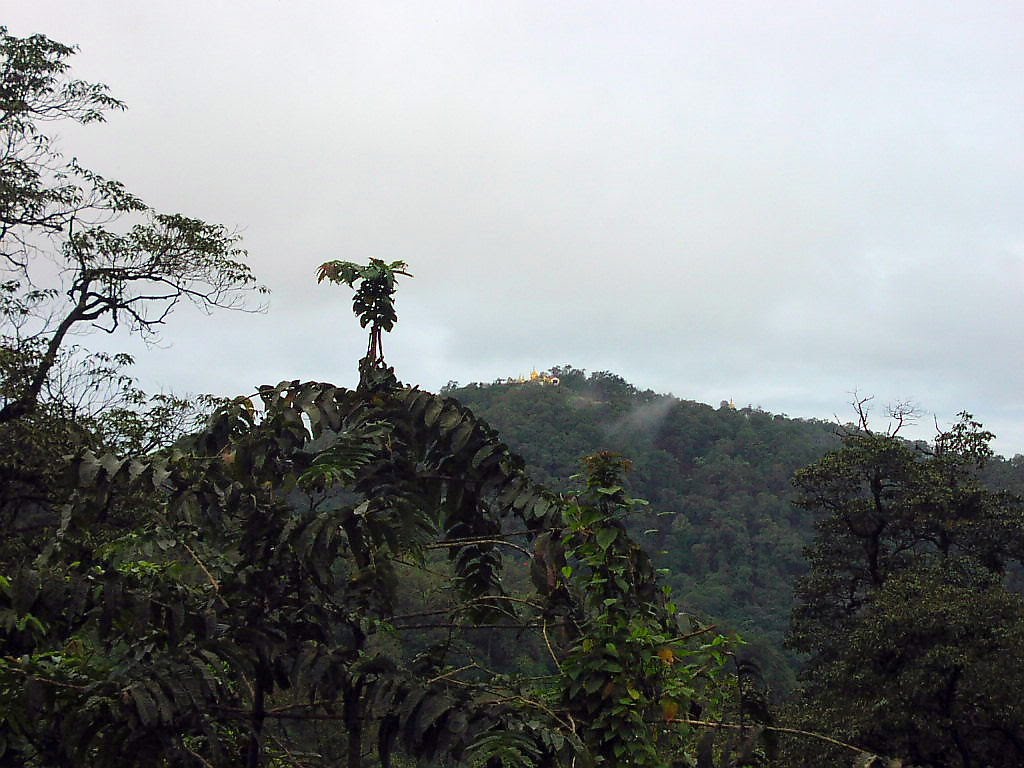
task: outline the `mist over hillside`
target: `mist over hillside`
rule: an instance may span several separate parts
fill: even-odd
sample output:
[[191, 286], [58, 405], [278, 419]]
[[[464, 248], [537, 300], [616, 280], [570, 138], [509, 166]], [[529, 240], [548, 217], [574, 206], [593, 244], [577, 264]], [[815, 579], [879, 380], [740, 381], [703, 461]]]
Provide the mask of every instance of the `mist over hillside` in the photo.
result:
[[[792, 608], [794, 580], [808, 571], [803, 550], [812, 540], [815, 522], [809, 512], [794, 506], [793, 473], [839, 446], [838, 432], [853, 425], [790, 417], [724, 401], [715, 406], [639, 389], [612, 372], [591, 372], [564, 365], [528, 377], [461, 386], [453, 381], [445, 390], [495, 427], [511, 448], [523, 456], [534, 477], [554, 488], [565, 489], [580, 468], [580, 458], [600, 450], [617, 451], [633, 461], [629, 492], [651, 503], [634, 522], [634, 529], [667, 574], [680, 605], [719, 622], [722, 628], [740, 632], [765, 665], [779, 694], [793, 684], [799, 659], [783, 647]], [[992, 486], [1018, 491], [1024, 490], [1024, 460], [995, 458], [987, 467]]]

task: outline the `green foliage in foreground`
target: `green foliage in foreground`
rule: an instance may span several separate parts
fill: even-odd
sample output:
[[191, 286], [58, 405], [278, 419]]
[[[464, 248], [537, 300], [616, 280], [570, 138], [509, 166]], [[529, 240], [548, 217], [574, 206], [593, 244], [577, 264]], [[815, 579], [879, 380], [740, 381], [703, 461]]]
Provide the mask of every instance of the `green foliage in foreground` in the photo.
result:
[[[0, 766], [398, 766], [732, 768], [846, 763], [862, 747], [856, 763], [953, 767], [1019, 765], [1024, 759], [1024, 600], [1006, 584], [1024, 571], [1024, 516], [1020, 498], [987, 490], [983, 470], [1020, 489], [1019, 463], [992, 463], [988, 434], [967, 415], [929, 448], [871, 432], [863, 413], [837, 450], [823, 424], [794, 422], [753, 409], [709, 408], [636, 390], [614, 375], [558, 369], [563, 387], [477, 386], [459, 392], [496, 415], [526, 405], [508, 425], [556, 492], [540, 486], [487, 423], [461, 402], [401, 385], [383, 359], [382, 336], [396, 324], [394, 293], [405, 262], [327, 262], [318, 275], [354, 289], [353, 310], [370, 337], [355, 391], [315, 382], [285, 382], [218, 405], [199, 430], [195, 414], [215, 403], [143, 395], [121, 372], [129, 360], [68, 347], [71, 330], [94, 323], [152, 336], [182, 299], [206, 309], [237, 306], [255, 285], [233, 233], [195, 219], [153, 212], [119, 185], [62, 158], [39, 125], [53, 119], [89, 123], [122, 106], [103, 87], [71, 79], [65, 60], [74, 50], [39, 35], [19, 40], [0, 28], [0, 431]], [[790, 642], [810, 658], [787, 726], [774, 726], [754, 662], [714, 629], [679, 611], [634, 533], [645, 528], [679, 572], [681, 603], [759, 627], [773, 640], [790, 577], [801, 574]], [[623, 488], [629, 462], [597, 447], [611, 444], [639, 458], [638, 481], [667, 515], [648, 514]], [[808, 572], [794, 554], [808, 515], [820, 517]], [[795, 465], [815, 461], [797, 476], [801, 506], [788, 513], [781, 485]], [[781, 732], [804, 737], [775, 760]], [[575, 485], [564, 480], [586, 453], [586, 470]], [[61, 269], [40, 268], [39, 254], [50, 248]], [[585, 414], [583, 440], [567, 414]]]
[[[383, 359], [382, 336], [395, 322], [395, 275], [407, 275], [403, 262], [329, 262], [318, 275], [354, 288], [354, 310], [370, 336], [357, 390], [290, 381], [220, 406], [200, 431], [188, 430], [195, 404], [171, 397], [145, 398], [119, 372], [130, 360], [73, 350], [67, 340], [82, 327], [127, 328], [152, 339], [178, 303], [239, 308], [256, 285], [234, 233], [196, 219], [153, 211], [119, 184], [62, 158], [43, 126], [53, 120], [92, 124], [122, 106], [103, 86], [74, 80], [67, 69], [73, 49], [40, 35], [21, 39], [0, 28], [0, 471], [0, 512], [6, 537], [0, 544], [0, 764], [38, 766], [388, 764], [396, 751], [424, 761], [489, 765], [595, 765], [634, 751], [651, 765], [684, 759], [693, 743], [682, 726], [653, 711], [664, 689], [686, 706], [714, 701], [721, 642], [670, 630], [677, 618], [652, 586], [653, 568], [613, 520], [604, 525], [588, 516], [598, 485], [575, 497], [560, 497], [536, 486], [493, 431], [458, 402], [401, 386]], [[615, 604], [588, 601], [570, 569], [598, 567], [594, 553], [626, 560], [607, 564], [617, 595], [641, 594], [639, 624], [605, 621]], [[534, 572], [544, 568], [536, 553], [563, 564], [533, 589], [501, 554], [524, 553]], [[547, 652], [549, 659], [495, 658], [509, 642], [493, 642], [496, 631], [511, 631], [522, 646]], [[591, 653], [595, 632], [606, 654], [620, 647], [645, 663], [612, 669]], [[574, 713], [602, 714], [614, 708], [600, 733], [577, 721]], [[672, 754], [656, 754], [650, 745], [672, 737]], [[558, 670], [563, 661], [574, 672], [572, 687]]]
[[[353, 391], [318, 383], [284, 383], [219, 407], [204, 429], [154, 454], [128, 457], [79, 449], [40, 502], [37, 534], [4, 550], [0, 588], [0, 760], [34, 766], [387, 764], [397, 752], [428, 761], [490, 766], [687, 765], [726, 765], [750, 764], [761, 743], [741, 697], [731, 697], [725, 640], [679, 616], [658, 586], [649, 557], [630, 538], [622, 518], [633, 507], [621, 489], [622, 465], [610, 456], [595, 457], [582, 492], [561, 497], [535, 485], [493, 430], [456, 401], [401, 386], [382, 359], [363, 359], [361, 385]], [[496, 670], [473, 633], [510, 627], [549, 653], [544, 674]], [[693, 730], [699, 717], [720, 718], [732, 702], [747, 718], [741, 750]], [[505, 549], [528, 555], [533, 587], [509, 592]], [[439, 642], [416, 632], [415, 618], [427, 618], [444, 633]], [[421, 596], [401, 590], [410, 582], [428, 586]]]

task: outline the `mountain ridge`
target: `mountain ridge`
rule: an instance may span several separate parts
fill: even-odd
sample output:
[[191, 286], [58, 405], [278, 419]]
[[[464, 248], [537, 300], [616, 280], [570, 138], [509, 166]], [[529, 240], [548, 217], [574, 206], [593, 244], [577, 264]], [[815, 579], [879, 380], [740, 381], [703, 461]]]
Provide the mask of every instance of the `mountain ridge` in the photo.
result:
[[[582, 457], [603, 449], [621, 453], [633, 462], [629, 492], [650, 502], [632, 526], [663, 569], [680, 605], [742, 635], [762, 663], [779, 693], [792, 687], [801, 661], [783, 646], [793, 604], [792, 583], [807, 571], [803, 551], [815, 535], [812, 514], [794, 505], [793, 473], [839, 446], [838, 430], [854, 426], [771, 413], [754, 407], [737, 408], [724, 400], [719, 407], [635, 387], [617, 374], [561, 365], [530, 378], [445, 387], [442, 393], [456, 398], [497, 429], [511, 449], [520, 454], [537, 480], [559, 490], [568, 489]], [[1024, 491], [1024, 459], [994, 458], [988, 472], [991, 484], [1018, 492]]]

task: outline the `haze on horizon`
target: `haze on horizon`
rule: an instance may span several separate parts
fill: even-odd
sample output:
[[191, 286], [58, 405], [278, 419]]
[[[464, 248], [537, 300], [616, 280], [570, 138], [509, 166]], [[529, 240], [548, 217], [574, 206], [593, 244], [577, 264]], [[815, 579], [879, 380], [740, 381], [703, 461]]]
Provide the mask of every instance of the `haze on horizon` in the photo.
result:
[[967, 409], [999, 436], [994, 447], [1003, 454], [1024, 453], [1024, 348], [1024, 8], [1009, 3], [720, 3], [496, 2], [405, 4], [379, 2], [146, 3], [39, 0], [6, 9], [4, 22], [16, 36], [39, 32], [81, 48], [71, 63], [75, 76], [106, 83], [130, 108], [102, 125], [61, 129], [63, 150], [163, 210], [179, 211], [240, 229], [255, 272], [273, 292], [266, 315], [175, 313], [160, 348], [147, 349], [124, 338], [90, 339], [134, 352], [141, 384], [151, 389], [232, 394], [293, 377], [351, 384], [365, 341], [342, 290], [315, 284], [314, 270], [324, 260], [404, 259], [414, 274], [398, 291], [399, 325], [385, 347], [402, 380], [436, 390], [449, 380], [488, 381], [559, 364], [614, 372], [638, 386], [711, 403], [730, 398], [794, 416], [847, 419], [852, 391], [918, 403], [920, 437]]

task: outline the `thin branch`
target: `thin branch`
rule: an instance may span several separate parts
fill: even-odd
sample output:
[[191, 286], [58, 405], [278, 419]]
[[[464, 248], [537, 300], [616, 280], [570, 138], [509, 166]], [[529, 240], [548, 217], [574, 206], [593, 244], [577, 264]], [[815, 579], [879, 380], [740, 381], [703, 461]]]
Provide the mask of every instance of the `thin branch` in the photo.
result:
[[[875, 754], [870, 750], [847, 743], [819, 733], [799, 729], [776, 726], [760, 726], [766, 731], [795, 735], [812, 738], [862, 754]], [[742, 724], [709, 721], [686, 718], [667, 718], [664, 722], [692, 725], [701, 727], [720, 728], [735, 730], [748, 730], [751, 726]]]
[[518, 702], [545, 712], [548, 716], [568, 729], [575, 734], [576, 732], [576, 723], [570, 718], [569, 722], [558, 716], [552, 709], [541, 703], [525, 697], [521, 695], [512, 695], [496, 698], [489, 703], [493, 704], [514, 702]]
[[198, 566], [206, 576], [216, 592], [220, 594], [220, 587], [219, 583], [193, 549], [185, 542], [181, 541], [180, 543], [193, 559]]
[[502, 624], [493, 623], [483, 624], [433, 623], [435, 624], [414, 624], [398, 626], [393, 626], [394, 630], [399, 631], [415, 629], [450, 629], [457, 627], [464, 630], [477, 629], [512, 629], [521, 630], [533, 628], [537, 628], [541, 625], [535, 623], [517, 624], [514, 623]]
[[717, 630], [717, 626], [713, 624], [693, 631], [673, 638], [667, 641], [668, 644], [680, 642]]
[[458, 547], [476, 544], [486, 544], [506, 546], [521, 552], [531, 558], [533, 554], [527, 549], [517, 544], [497, 538], [474, 537], [470, 538], [442, 541], [426, 545], [423, 549], [437, 549]]
[[562, 667], [556, 655], [548, 636], [547, 627], [547, 621], [545, 620], [542, 624], [542, 634], [548, 651], [555, 665], [559, 672], [562, 672]]
[[185, 751], [197, 760], [206, 768], [214, 768], [214, 766], [199, 754], [187, 745], [182, 742], [181, 746]]
[[471, 603], [485, 602], [495, 600], [502, 600], [515, 603], [523, 604], [538, 610], [543, 610], [543, 606], [528, 600], [505, 595], [482, 595], [472, 600]]
[[318, 759], [322, 759], [322, 755], [315, 753], [307, 753], [297, 754], [290, 750], [284, 742], [272, 734], [268, 733], [267, 737], [277, 745], [287, 756], [291, 764], [300, 768], [306, 768], [310, 765], [298, 759], [300, 757], [312, 757]]
[[391, 621], [396, 621], [414, 618], [420, 618], [430, 616], [447, 615], [458, 609], [454, 606], [449, 608], [415, 612], [389, 616], [386, 620]]
[[452, 679], [454, 675], [457, 675], [458, 673], [472, 669], [479, 669], [479, 666], [475, 663], [471, 663], [437, 676], [426, 681], [425, 685], [431, 685], [441, 681], [462, 683], [464, 681], [456, 681]]
[[[344, 721], [346, 716], [344, 714], [326, 713], [315, 713], [265, 712], [264, 716], [269, 719], [273, 719], [327, 721]], [[226, 708], [220, 708], [220, 711], [233, 717], [239, 719], [247, 719], [251, 718], [251, 713], [246, 711]]]
[[88, 690], [88, 686], [82, 685], [77, 685], [39, 676], [30, 671], [20, 668], [20, 660], [6, 656], [2, 659], [10, 665], [5, 668], [11, 671], [38, 682], [46, 684], [51, 686], [84, 692]]

